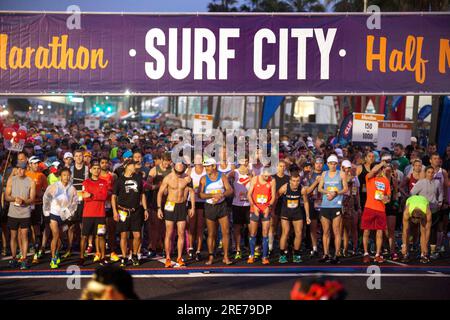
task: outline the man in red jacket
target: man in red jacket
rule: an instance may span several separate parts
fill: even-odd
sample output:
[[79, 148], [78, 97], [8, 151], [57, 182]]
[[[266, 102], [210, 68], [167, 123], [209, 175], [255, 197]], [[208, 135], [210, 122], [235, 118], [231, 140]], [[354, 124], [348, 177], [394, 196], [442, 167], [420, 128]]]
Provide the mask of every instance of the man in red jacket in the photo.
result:
[[105, 246], [106, 223], [105, 204], [108, 197], [108, 182], [100, 178], [101, 169], [99, 161], [92, 161], [90, 170], [91, 178], [86, 179], [83, 183], [83, 187], [82, 196], [84, 201], [84, 205], [82, 217], [82, 227], [80, 249], [80, 260], [79, 265], [84, 266], [84, 254], [86, 247], [86, 242], [89, 236], [95, 236], [96, 254], [94, 258], [94, 262], [100, 261], [100, 264], [103, 265], [107, 263], [105, 256], [106, 247]]

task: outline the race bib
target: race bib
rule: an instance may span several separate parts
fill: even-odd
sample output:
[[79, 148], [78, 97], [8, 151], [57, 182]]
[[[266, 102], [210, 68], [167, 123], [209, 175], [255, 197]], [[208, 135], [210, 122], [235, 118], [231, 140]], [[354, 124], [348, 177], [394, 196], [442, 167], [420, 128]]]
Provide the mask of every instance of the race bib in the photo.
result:
[[195, 193], [199, 193], [198, 192], [199, 185], [194, 185], [194, 189]]
[[245, 202], [249, 201], [248, 200], [247, 193], [243, 192], [241, 192], [240, 195], [240, 201]]
[[269, 198], [265, 195], [257, 195], [256, 200], [257, 203], [259, 204], [263, 204], [267, 203], [268, 199]]
[[106, 225], [102, 224], [98, 224], [97, 227], [97, 235], [101, 236], [106, 234]]
[[287, 207], [291, 209], [294, 209], [298, 207], [299, 200], [298, 199], [294, 200], [289, 200], [288, 198], [287, 203]]
[[383, 200], [384, 192], [379, 190], [376, 190], [375, 193], [375, 200], [379, 200], [381, 201]]
[[337, 187], [329, 186], [327, 188], [328, 193], [329, 192], [337, 192], [339, 191]]
[[122, 210], [118, 210], [120, 221], [125, 222], [125, 221], [127, 218], [128, 214], [127, 212]]
[[222, 190], [220, 189], [213, 189], [215, 190], [211, 190], [211, 194], [222, 194]]
[[173, 212], [175, 207], [175, 202], [169, 201], [167, 201], [164, 208], [165, 210], [166, 211]]
[[78, 201], [79, 202], [83, 201], [82, 192], [84, 191], [77, 191]]
[[356, 186], [352, 186], [352, 195], [355, 196], [357, 195], [357, 187]]

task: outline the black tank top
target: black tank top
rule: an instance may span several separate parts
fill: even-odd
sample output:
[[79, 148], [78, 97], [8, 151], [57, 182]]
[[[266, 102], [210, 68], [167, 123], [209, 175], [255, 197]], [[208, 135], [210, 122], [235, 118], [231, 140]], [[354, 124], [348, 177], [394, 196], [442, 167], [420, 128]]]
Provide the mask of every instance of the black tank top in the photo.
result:
[[275, 179], [276, 185], [276, 189], [277, 191], [284, 185], [289, 182], [289, 176], [284, 175], [281, 179], [276, 173], [273, 177]]
[[362, 165], [362, 169], [361, 173], [358, 177], [358, 178], [360, 185], [360, 193], [366, 193], [366, 191], [363, 192], [363, 185], [367, 184], [366, 183], [366, 176], [368, 173], [368, 172], [365, 167], [365, 165]]
[[295, 191], [290, 188], [290, 183], [288, 183], [287, 188], [286, 194], [283, 197], [283, 205], [282, 209], [283, 211], [290, 210], [298, 210], [300, 209], [302, 196], [301, 193], [301, 185], [299, 185], [298, 189]]
[[81, 191], [82, 189], [82, 185], [83, 181], [87, 178], [86, 175], [86, 169], [84, 164], [83, 166], [79, 171], [74, 165], [73, 170], [73, 185], [77, 191]]

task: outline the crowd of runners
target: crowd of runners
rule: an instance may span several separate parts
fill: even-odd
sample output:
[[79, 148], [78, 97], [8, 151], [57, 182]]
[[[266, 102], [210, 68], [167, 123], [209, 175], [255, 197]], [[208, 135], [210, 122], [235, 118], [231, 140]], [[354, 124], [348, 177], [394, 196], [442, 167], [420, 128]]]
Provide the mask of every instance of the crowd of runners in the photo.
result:
[[207, 266], [215, 263], [218, 255], [226, 265], [242, 260], [249, 264], [296, 263], [311, 259], [329, 263], [340, 263], [342, 257], [360, 256], [363, 263], [383, 263], [385, 259], [409, 261], [418, 259], [422, 264], [440, 258], [446, 251], [449, 212], [450, 186], [447, 171], [450, 165], [450, 145], [443, 158], [439, 155], [435, 144], [419, 146], [415, 137], [407, 147], [397, 143], [391, 151], [348, 145], [344, 147], [310, 136], [281, 136], [277, 168], [263, 166], [260, 149], [253, 158], [248, 154], [228, 163], [225, 147], [219, 151], [218, 161], [192, 153], [193, 164], [173, 163], [171, 153], [177, 141], [171, 141], [171, 130], [164, 127], [159, 131], [127, 128], [90, 130], [76, 124], [63, 128], [41, 123], [26, 122], [27, 138], [22, 152], [0, 151], [3, 160], [1, 220], [3, 256], [11, 256], [10, 267], [25, 269], [41, 263], [50, 263], [50, 268], [58, 268], [62, 260], [77, 256], [79, 265], [83, 266], [91, 258], [102, 265], [117, 263], [122, 267], [140, 265], [144, 259], [164, 256], [166, 268], [186, 266], [187, 261], [203, 261]]

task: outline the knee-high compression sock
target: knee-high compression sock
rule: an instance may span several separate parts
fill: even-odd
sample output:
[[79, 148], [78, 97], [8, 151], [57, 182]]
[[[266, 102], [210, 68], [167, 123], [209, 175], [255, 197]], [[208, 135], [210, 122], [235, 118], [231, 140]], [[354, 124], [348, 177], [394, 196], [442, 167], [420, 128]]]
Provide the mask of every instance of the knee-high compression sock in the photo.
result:
[[256, 237], [255, 236], [251, 236], [249, 237], [250, 251], [250, 255], [253, 257], [255, 254], [256, 241]]
[[272, 251], [273, 249], [274, 236], [272, 235], [270, 235], [268, 239], [268, 245], [269, 251]]
[[263, 250], [263, 257], [268, 257], [269, 242], [269, 238], [268, 237], [264, 237], [262, 238]]

